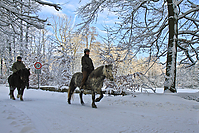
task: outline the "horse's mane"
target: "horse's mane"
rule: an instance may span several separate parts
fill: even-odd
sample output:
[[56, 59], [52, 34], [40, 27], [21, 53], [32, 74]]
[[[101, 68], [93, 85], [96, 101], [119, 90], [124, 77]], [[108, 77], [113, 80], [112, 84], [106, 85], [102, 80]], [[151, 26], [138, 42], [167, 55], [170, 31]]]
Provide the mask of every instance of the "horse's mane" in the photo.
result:
[[101, 76], [103, 74], [103, 70], [104, 66], [101, 66], [92, 71], [90, 75], [89, 74], [90, 78], [95, 77], [95, 78]]
[[22, 69], [21, 69], [14, 73], [12, 74], [19, 75], [20, 72], [25, 72], [25, 75], [26, 73], [29, 77], [30, 73], [29, 69], [25, 68], [24, 68]]

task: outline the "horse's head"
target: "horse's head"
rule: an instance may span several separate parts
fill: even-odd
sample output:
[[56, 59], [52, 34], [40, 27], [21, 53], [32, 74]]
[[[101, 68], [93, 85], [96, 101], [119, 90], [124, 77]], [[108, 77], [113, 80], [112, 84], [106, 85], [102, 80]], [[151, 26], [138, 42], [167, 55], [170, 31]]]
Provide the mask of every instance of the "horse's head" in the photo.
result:
[[18, 71], [19, 76], [21, 81], [25, 83], [28, 83], [29, 81], [30, 71], [29, 70], [31, 69], [25, 69], [27, 68], [23, 69], [22, 69]]
[[114, 80], [112, 72], [112, 65], [105, 65], [104, 68], [103, 74], [104, 76], [112, 81]]

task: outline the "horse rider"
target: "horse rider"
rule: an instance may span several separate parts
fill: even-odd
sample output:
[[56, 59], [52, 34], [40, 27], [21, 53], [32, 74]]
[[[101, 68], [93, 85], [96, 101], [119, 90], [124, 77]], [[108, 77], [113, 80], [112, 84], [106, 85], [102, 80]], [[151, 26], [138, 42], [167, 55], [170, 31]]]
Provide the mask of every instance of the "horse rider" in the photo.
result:
[[[17, 61], [13, 64], [11, 69], [13, 72], [13, 74], [22, 69], [25, 69], [26, 68], [23, 62], [22, 63], [22, 58], [23, 57], [19, 56], [17, 57]], [[28, 78], [27, 88], [29, 88], [29, 80]]]
[[82, 71], [83, 77], [81, 83], [80, 90], [82, 90], [85, 83], [90, 73], [94, 70], [94, 66], [92, 60], [89, 56], [90, 50], [88, 49], [84, 49], [84, 55], [81, 60], [82, 67]]
[[20, 56], [17, 57], [17, 62], [15, 62], [12, 66], [11, 71], [12, 69], [13, 73], [17, 72], [18, 70], [25, 69], [26, 68], [22, 61], [22, 57]]

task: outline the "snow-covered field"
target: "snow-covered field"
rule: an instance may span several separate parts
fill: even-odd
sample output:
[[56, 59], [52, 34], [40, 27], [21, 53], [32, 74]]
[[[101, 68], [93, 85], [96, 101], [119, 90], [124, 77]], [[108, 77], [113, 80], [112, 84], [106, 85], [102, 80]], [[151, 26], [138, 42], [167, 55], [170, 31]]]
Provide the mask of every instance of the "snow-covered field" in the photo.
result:
[[[140, 133], [199, 133], [199, 103], [195, 101], [183, 99], [177, 94], [145, 94], [147, 93], [140, 94], [136, 94], [136, 98], [130, 95], [122, 97], [123, 96], [106, 96], [97, 104], [98, 108], [96, 109], [91, 108], [91, 95], [84, 95], [85, 106], [80, 105], [79, 99], [79, 95], [75, 94], [71, 105], [67, 104], [66, 100], [67, 98], [67, 93], [50, 92], [46, 91], [27, 89], [25, 90], [24, 101], [16, 100], [10, 100], [8, 94], [8, 88], [4, 85], [0, 85], [0, 132], [3, 133], [71, 133], [69, 132], [80, 133], [131, 133], [131, 132]], [[193, 95], [199, 95], [197, 92]]]

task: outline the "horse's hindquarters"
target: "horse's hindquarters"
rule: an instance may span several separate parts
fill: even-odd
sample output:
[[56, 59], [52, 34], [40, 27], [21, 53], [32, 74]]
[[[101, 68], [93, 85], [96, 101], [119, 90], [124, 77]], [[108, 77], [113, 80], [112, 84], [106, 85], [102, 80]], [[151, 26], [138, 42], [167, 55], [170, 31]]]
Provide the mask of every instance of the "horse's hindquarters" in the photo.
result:
[[80, 87], [82, 81], [83, 75], [82, 73], [78, 72], [79, 73], [75, 73], [72, 78], [71, 81], [71, 83], [73, 83], [75, 87]]

